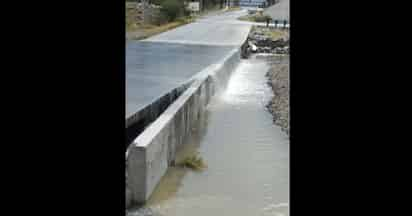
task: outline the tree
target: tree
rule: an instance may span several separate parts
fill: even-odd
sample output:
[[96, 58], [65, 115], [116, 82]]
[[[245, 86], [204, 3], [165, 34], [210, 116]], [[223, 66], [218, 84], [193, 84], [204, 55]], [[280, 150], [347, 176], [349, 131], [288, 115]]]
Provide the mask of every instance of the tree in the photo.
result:
[[182, 1], [174, 0], [166, 0], [161, 3], [162, 11], [167, 16], [169, 21], [173, 21], [177, 18], [179, 14], [184, 8], [183, 3]]

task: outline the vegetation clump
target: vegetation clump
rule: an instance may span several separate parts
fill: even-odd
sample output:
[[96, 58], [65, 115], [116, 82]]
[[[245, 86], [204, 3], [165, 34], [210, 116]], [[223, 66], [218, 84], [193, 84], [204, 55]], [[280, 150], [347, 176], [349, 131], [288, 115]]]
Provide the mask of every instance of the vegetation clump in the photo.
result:
[[173, 21], [179, 16], [182, 11], [184, 7], [184, 6], [183, 2], [176, 0], [166, 0], [160, 3], [161, 7], [161, 11], [165, 14], [168, 19], [169, 22]]
[[252, 15], [248, 15], [240, 17], [238, 19], [243, 21], [260, 22], [266, 22], [268, 20], [272, 20], [272, 18], [268, 15], [264, 15], [260, 13], [259, 13]]
[[192, 170], [198, 171], [202, 170], [207, 167], [203, 160], [200, 156], [194, 155], [193, 156], [189, 156], [185, 158], [180, 162], [177, 165], [181, 167], [193, 169]]

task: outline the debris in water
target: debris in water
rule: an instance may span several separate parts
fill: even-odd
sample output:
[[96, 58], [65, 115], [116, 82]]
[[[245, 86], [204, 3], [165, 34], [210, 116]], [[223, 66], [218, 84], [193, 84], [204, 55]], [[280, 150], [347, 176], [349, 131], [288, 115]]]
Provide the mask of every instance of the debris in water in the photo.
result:
[[181, 162], [177, 163], [177, 167], [178, 166], [186, 168], [189, 168], [194, 170], [199, 171], [207, 167], [203, 160], [200, 156], [194, 155], [192, 156], [191, 156], [184, 158]]

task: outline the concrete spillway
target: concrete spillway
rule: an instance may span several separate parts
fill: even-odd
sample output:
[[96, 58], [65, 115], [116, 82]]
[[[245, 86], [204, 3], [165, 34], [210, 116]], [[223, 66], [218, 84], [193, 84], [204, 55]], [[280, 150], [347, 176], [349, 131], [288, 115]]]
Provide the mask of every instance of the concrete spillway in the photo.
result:
[[194, 75], [211, 64], [220, 61], [228, 52], [234, 48], [230, 46], [213, 46], [191, 45], [171, 43], [159, 43], [151, 42], [129, 41], [126, 47], [126, 118], [130, 117], [138, 111], [167, 93], [186, 82]]
[[246, 10], [223, 13], [217, 16], [206, 17], [195, 22], [155, 36], [141, 42], [128, 42], [126, 50], [126, 177], [126, 204], [135, 203], [144, 203], [150, 196], [169, 167], [174, 163], [176, 151], [187, 137], [193, 124], [199, 119], [210, 99], [218, 88], [224, 85], [240, 59], [240, 47], [247, 37], [251, 24], [236, 20], [238, 16], [246, 15]]
[[[269, 90], [263, 77], [268, 66], [258, 61], [241, 61], [239, 48], [246, 38], [251, 24], [233, 19], [246, 13], [240, 11], [204, 19], [148, 39], [135, 46], [128, 53], [147, 54], [147, 58], [138, 58], [130, 56], [126, 95], [128, 96], [126, 129], [130, 136], [126, 136], [126, 208], [132, 204], [146, 203], [145, 207], [155, 207], [164, 215], [219, 215], [222, 211], [229, 215], [288, 215], [288, 144], [279, 129], [274, 128], [269, 114], [263, 110], [267, 98], [262, 98]], [[209, 132], [202, 138], [200, 152], [209, 168], [198, 175], [189, 173], [175, 192], [173, 188], [174, 178], [170, 187], [170, 176], [179, 175], [181, 168], [172, 166], [182, 158], [182, 151], [192, 148], [192, 140], [199, 124], [208, 121]], [[216, 93], [228, 83], [229, 85], [223, 94]], [[159, 47], [158, 51], [150, 49], [151, 45]], [[171, 70], [180, 73], [170, 74]]]
[[197, 155], [202, 158], [207, 167], [199, 172], [178, 166], [170, 167], [144, 206], [127, 209], [126, 216], [158, 215], [177, 216], [185, 215], [208, 216], [212, 215], [241, 216], [259, 215], [263, 216], [276, 215], [289, 216], [289, 144], [287, 135], [277, 126], [273, 124], [271, 115], [265, 107], [273, 95], [272, 89], [268, 84], [265, 75], [271, 67], [271, 62], [284, 61], [275, 57], [256, 56], [255, 59], [253, 55], [248, 59], [242, 59], [231, 75], [226, 87], [220, 91], [216, 92], [205, 109], [204, 115], [197, 121], [187, 140], [178, 151], [176, 157], [177, 164], [192, 155]]
[[127, 168], [126, 173], [127, 179], [126, 198], [128, 202], [143, 203], [147, 200], [167, 170], [174, 162], [177, 150], [190, 133], [192, 126], [198, 119], [211, 98], [217, 89], [218, 85], [222, 85], [228, 78], [240, 60], [240, 50], [237, 48], [231, 51], [220, 63], [213, 64], [193, 77], [190, 85], [159, 117], [136, 138], [129, 146], [126, 153], [126, 164]]
[[127, 41], [126, 48], [126, 147], [174, 101], [185, 91], [189, 84], [189, 80], [197, 73], [210, 65], [218, 62], [222, 59], [233, 49], [240, 46], [244, 42], [251, 27], [251, 23], [246, 23], [236, 20], [237, 17], [245, 14], [245, 11], [236, 11], [221, 14], [217, 16], [211, 16], [200, 19], [195, 22], [163, 33], [147, 39], [143, 41]]

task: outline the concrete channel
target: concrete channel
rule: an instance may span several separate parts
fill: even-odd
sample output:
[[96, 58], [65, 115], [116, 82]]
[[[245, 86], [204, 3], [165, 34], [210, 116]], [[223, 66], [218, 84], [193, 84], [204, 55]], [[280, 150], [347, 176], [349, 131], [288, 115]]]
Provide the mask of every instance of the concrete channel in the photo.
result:
[[192, 125], [197, 121], [219, 86], [226, 85], [231, 73], [236, 67], [240, 60], [240, 48], [235, 48], [217, 64], [213, 64], [192, 77], [189, 81], [168, 93], [155, 102], [149, 105], [131, 118], [126, 124], [141, 122], [137, 127], [139, 134], [131, 143], [127, 148], [126, 155], [126, 208], [132, 204], [142, 204], [146, 202], [166, 172], [169, 166], [174, 165], [176, 152], [190, 133]]
[[[241, 46], [246, 39], [252, 23], [236, 20], [240, 16], [245, 15], [247, 11], [235, 11], [223, 15], [209, 17], [153, 37], [135, 46], [147, 48], [149, 55], [150, 47], [144, 45], [158, 46], [161, 52], [152, 52], [157, 55], [161, 54], [162, 60], [155, 64], [157, 68], [151, 69], [157, 73], [145, 74], [131, 74], [129, 81], [130, 90], [125, 93], [131, 97], [144, 95], [135, 93], [140, 91], [142, 84], [148, 85], [135, 77], [147, 77], [150, 82], [145, 91], [156, 92], [156, 95], [150, 95], [149, 99], [143, 98], [133, 98], [127, 106], [126, 125], [127, 130], [126, 141], [126, 208], [136, 204], [143, 204], [149, 199], [161, 180], [165, 175], [169, 167], [174, 165], [177, 152], [191, 133], [192, 128], [206, 110], [206, 106], [219, 89], [219, 87], [226, 85], [232, 73], [240, 62], [241, 56]], [[185, 62], [173, 65], [184, 65], [195, 58], [207, 60], [202, 64], [195, 64], [192, 70], [181, 76], [173, 76], [160, 72], [167, 72], [171, 61]], [[182, 57], [172, 58], [167, 54], [172, 53], [169, 49], [172, 43], [174, 47], [171, 50], [182, 51]], [[215, 58], [220, 59], [217, 63], [211, 64], [188, 79], [191, 72], [195, 73], [197, 67], [203, 67], [210, 62], [214, 62]], [[130, 61], [139, 69], [144, 63], [153, 58], [140, 58], [141, 62]], [[199, 46], [199, 52], [195, 55], [184, 48], [189, 45], [192, 47]], [[167, 80], [160, 85], [156, 85], [159, 78], [163, 81], [165, 77], [174, 77], [173, 81]], [[162, 91], [171, 86], [179, 86], [167, 92]], [[146, 90], [152, 86], [162, 86], [152, 91]], [[218, 53], [229, 53], [223, 59]], [[230, 53], [218, 49], [231, 49]], [[141, 111], [132, 114], [136, 107]], [[188, 80], [180, 84], [175, 84], [182, 80]], [[161, 96], [157, 97], [159, 92], [163, 92]], [[174, 71], [185, 71], [179, 68]], [[141, 104], [146, 104], [141, 110]], [[152, 101], [155, 96], [157, 100]]]

